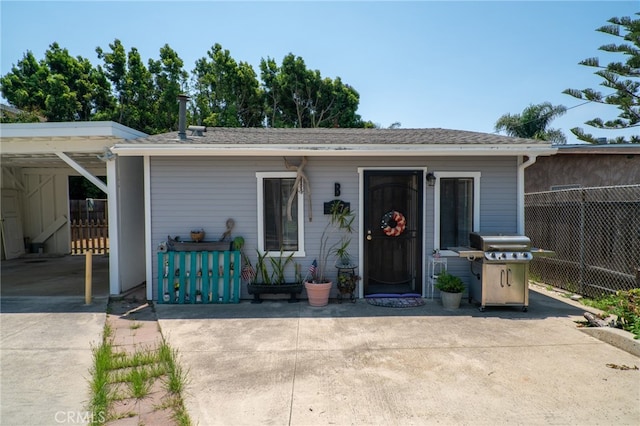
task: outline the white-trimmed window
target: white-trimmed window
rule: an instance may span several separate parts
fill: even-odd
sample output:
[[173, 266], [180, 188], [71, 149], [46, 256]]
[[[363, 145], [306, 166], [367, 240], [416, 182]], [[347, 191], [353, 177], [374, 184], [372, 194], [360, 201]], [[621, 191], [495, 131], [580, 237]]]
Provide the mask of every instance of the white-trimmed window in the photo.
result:
[[452, 247], [469, 246], [469, 232], [480, 230], [480, 172], [437, 172], [434, 197], [434, 210], [435, 234], [434, 248], [442, 250]]
[[305, 256], [304, 247], [304, 196], [298, 192], [291, 206], [291, 221], [288, 217], [288, 201], [292, 192], [298, 189], [294, 187], [296, 172], [256, 172], [258, 191], [258, 198], [257, 202], [258, 210], [258, 249], [261, 253], [270, 252], [278, 254], [282, 251], [284, 255]]

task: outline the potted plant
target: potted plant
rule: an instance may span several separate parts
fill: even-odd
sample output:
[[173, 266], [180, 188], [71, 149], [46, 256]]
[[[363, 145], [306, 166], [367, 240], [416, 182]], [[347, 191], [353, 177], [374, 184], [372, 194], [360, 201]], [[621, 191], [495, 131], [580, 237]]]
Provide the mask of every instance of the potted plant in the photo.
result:
[[[287, 270], [289, 265], [293, 264], [293, 252], [286, 256], [281, 249], [280, 255], [272, 255], [268, 252], [261, 253], [257, 251], [257, 260], [255, 270], [252, 274], [247, 274], [245, 278], [248, 278], [248, 292], [254, 296], [252, 303], [261, 303], [260, 294], [290, 294], [290, 303], [299, 301], [295, 295], [302, 291], [302, 285], [300, 277], [300, 268], [298, 264], [295, 264], [295, 282], [287, 281]], [[250, 265], [250, 261], [248, 258], [244, 261]]]
[[340, 304], [343, 297], [349, 296], [351, 302], [354, 303], [356, 302], [355, 293], [356, 286], [361, 277], [350, 271], [338, 271], [337, 283], [338, 293], [337, 297]]
[[462, 296], [465, 289], [465, 286], [462, 279], [444, 270], [436, 279], [435, 287], [441, 292], [442, 304], [445, 309], [455, 309], [459, 308]]
[[198, 303], [201, 303], [202, 301], [202, 291], [198, 289], [197, 291], [196, 289], [195, 296], [196, 300], [194, 300]]
[[[339, 249], [344, 254], [349, 243], [350, 239], [350, 235], [353, 231], [353, 223], [355, 219], [355, 215], [339, 201], [334, 201], [331, 207], [329, 219], [320, 237], [319, 258], [319, 262], [314, 261], [310, 270], [312, 279], [304, 283], [307, 293], [310, 305], [319, 307], [328, 305], [329, 295], [333, 284], [328, 278], [328, 264], [330, 256], [339, 254]], [[340, 237], [335, 241], [334, 234], [340, 234]]]
[[203, 240], [205, 235], [205, 232], [202, 228], [198, 230], [191, 230], [190, 232], [190, 236], [193, 242], [199, 242]]
[[338, 269], [337, 280], [337, 287], [338, 291], [337, 298], [340, 304], [342, 301], [343, 297], [349, 297], [352, 303], [356, 303], [355, 293], [357, 282], [361, 279], [355, 272], [357, 265], [352, 259], [348, 249], [350, 242], [348, 239], [344, 239], [336, 250], [336, 255], [338, 258], [334, 266]]

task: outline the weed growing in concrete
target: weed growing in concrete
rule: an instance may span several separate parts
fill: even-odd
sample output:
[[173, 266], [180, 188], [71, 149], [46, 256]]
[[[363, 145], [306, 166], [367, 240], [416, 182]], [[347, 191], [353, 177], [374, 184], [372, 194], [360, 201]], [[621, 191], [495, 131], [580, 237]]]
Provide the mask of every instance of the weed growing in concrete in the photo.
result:
[[112, 351], [112, 346], [111, 342], [112, 330], [108, 324], [106, 324], [103, 331], [103, 341], [99, 346], [92, 348], [94, 365], [92, 371], [90, 383], [91, 395], [91, 399], [89, 405], [89, 409], [93, 414], [91, 418], [96, 420], [104, 418], [110, 403], [114, 396], [109, 385], [109, 373], [111, 369]]
[[160, 346], [158, 352], [161, 359], [165, 362], [168, 367], [166, 386], [168, 391], [174, 394], [180, 394], [184, 389], [187, 383], [187, 374], [180, 366], [177, 362], [178, 355], [177, 351], [173, 349], [164, 341]]
[[138, 323], [134, 322], [131, 326], [128, 327], [132, 330], [135, 330], [140, 328], [142, 327], [142, 323]]
[[148, 396], [154, 381], [158, 379], [163, 381], [168, 394], [162, 408], [171, 408], [173, 416], [178, 424], [184, 426], [191, 426], [191, 421], [185, 409], [183, 400], [180, 394], [184, 391], [187, 383], [187, 375], [177, 362], [178, 352], [163, 341], [158, 348], [142, 348], [131, 354], [114, 351], [112, 339], [113, 331], [107, 322], [103, 332], [103, 340], [101, 344], [93, 349], [94, 364], [90, 381], [91, 397], [89, 408], [93, 414], [93, 425], [98, 425], [108, 421], [136, 415], [132, 412], [113, 413], [109, 411], [115, 401], [131, 398], [142, 399]]
[[147, 396], [151, 387], [151, 378], [148, 373], [144, 368], [140, 368], [134, 367], [130, 372], [128, 376], [128, 382], [131, 390], [131, 394], [134, 398], [141, 399]]

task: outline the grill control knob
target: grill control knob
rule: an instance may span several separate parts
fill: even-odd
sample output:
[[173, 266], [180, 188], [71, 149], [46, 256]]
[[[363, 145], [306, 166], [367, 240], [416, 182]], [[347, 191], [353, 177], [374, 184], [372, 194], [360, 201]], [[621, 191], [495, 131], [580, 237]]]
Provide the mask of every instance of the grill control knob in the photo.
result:
[[512, 255], [513, 258], [516, 259], [517, 259], [518, 255], [515, 251]]

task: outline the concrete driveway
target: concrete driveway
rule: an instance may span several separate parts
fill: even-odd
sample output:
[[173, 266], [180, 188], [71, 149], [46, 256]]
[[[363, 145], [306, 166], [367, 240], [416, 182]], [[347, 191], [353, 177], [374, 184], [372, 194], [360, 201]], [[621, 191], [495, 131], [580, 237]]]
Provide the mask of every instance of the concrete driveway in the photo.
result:
[[94, 296], [92, 305], [85, 305], [84, 293], [85, 261], [82, 256], [48, 257], [31, 257], [1, 262], [2, 274], [0, 309], [0, 425], [31, 425], [84, 424], [90, 418], [85, 406], [89, 398], [89, 380], [92, 363], [92, 346], [100, 342], [105, 321], [108, 298], [108, 258], [94, 256]]
[[638, 357], [594, 338], [579, 330], [573, 320], [581, 320], [584, 310], [532, 290], [529, 313], [515, 308], [488, 308], [485, 313], [466, 303], [458, 311], [444, 311], [438, 301], [429, 301], [422, 307], [401, 309], [372, 306], [361, 300], [356, 303], [332, 304], [324, 308], [311, 308], [303, 301], [297, 304], [271, 302], [255, 305], [245, 302], [238, 305], [193, 306], [157, 305], [156, 310], [163, 334], [180, 353], [181, 364], [189, 371], [190, 382], [185, 400], [192, 419], [199, 425], [330, 425], [517, 424], [583, 424], [640, 425], [640, 371], [615, 369], [640, 365]]

